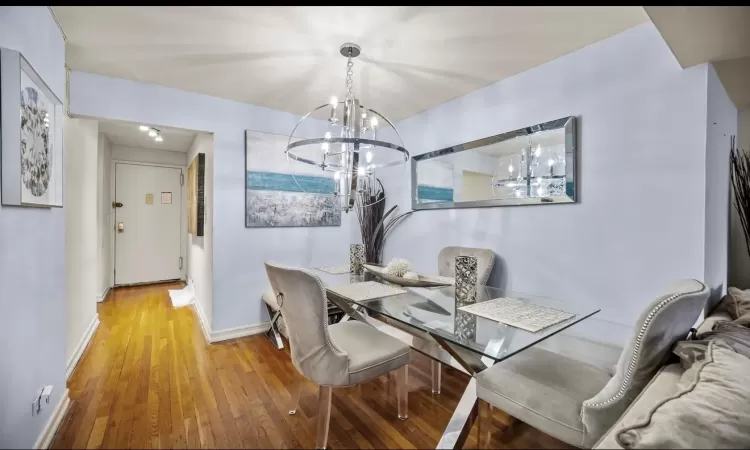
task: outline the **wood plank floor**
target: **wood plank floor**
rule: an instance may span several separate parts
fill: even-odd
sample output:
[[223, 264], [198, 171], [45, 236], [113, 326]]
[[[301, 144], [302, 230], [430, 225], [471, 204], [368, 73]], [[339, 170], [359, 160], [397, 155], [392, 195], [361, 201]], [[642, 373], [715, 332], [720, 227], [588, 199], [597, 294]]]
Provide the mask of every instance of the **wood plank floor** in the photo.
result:
[[[297, 414], [288, 416], [294, 387], [301, 378], [291, 363], [288, 351], [277, 351], [263, 335], [206, 345], [195, 312], [190, 308], [172, 309], [167, 290], [182, 287], [172, 284], [116, 289], [98, 308], [101, 324], [68, 383], [72, 404], [53, 442], [52, 448], [279, 448], [314, 447], [317, 387], [306, 381]], [[430, 392], [429, 359], [415, 352], [409, 374], [409, 420], [398, 420], [394, 380], [386, 376], [357, 387], [334, 389], [329, 441], [330, 448], [434, 448], [468, 380], [467, 376], [450, 368], [444, 368], [442, 394], [434, 395]], [[560, 448], [566, 445], [520, 422], [509, 431], [493, 437], [493, 448]], [[493, 418], [497, 430], [504, 431], [510, 418], [498, 410]], [[476, 428], [467, 442], [467, 447], [475, 446]]]

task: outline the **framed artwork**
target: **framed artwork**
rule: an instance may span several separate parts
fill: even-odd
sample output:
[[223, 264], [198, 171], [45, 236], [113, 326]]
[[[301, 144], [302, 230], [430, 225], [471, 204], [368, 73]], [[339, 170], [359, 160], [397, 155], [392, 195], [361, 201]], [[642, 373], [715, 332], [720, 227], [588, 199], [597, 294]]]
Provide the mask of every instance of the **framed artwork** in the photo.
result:
[[269, 227], [306, 227], [341, 226], [341, 209], [334, 195], [335, 181], [329, 172], [324, 173], [317, 168], [287, 161], [285, 153], [288, 137], [246, 130], [245, 165], [245, 224], [246, 228]]
[[63, 202], [63, 105], [37, 73], [19, 52], [0, 48], [0, 155], [2, 163], [2, 181], [1, 202], [5, 206], [63, 207]]
[[191, 162], [188, 168], [188, 232], [194, 236], [204, 236], [205, 210], [205, 153], [198, 153]]

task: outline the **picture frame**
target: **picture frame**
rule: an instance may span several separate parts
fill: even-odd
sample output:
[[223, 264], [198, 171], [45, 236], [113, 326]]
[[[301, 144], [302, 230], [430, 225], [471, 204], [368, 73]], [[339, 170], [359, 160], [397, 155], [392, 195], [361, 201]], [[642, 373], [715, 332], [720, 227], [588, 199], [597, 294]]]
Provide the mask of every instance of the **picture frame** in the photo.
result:
[[205, 220], [205, 153], [198, 153], [190, 163], [188, 169], [188, 232], [195, 237], [199, 237], [204, 236]]
[[0, 47], [0, 159], [2, 166], [0, 173], [0, 203], [5, 206], [44, 207], [63, 207], [64, 152], [63, 147], [63, 104], [20, 52]]

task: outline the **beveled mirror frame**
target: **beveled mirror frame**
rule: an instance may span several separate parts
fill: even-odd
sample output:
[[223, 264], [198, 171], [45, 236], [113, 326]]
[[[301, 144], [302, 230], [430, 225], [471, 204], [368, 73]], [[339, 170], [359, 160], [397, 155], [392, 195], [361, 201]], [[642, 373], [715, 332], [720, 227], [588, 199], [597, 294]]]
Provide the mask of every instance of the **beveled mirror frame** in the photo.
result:
[[[577, 203], [578, 199], [577, 164], [578, 141], [577, 136], [577, 121], [575, 116], [569, 116], [563, 118], [468, 142], [414, 156], [411, 162], [411, 201], [413, 210], [469, 208], [510, 206], [543, 205]], [[557, 129], [565, 128], [565, 177], [566, 183], [572, 183], [572, 192], [565, 196], [557, 196], [558, 199], [539, 198], [539, 202], [529, 202], [524, 199], [499, 199], [459, 202], [440, 202], [418, 203], [417, 198], [417, 164], [421, 161], [428, 160], [449, 154], [457, 153], [489, 145], [519, 137], [532, 135], [538, 132]]]

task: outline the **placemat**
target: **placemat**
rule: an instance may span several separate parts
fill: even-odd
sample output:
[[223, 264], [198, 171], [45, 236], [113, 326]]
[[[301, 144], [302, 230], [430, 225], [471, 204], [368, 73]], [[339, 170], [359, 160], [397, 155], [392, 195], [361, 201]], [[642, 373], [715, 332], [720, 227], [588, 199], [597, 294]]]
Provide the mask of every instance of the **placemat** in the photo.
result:
[[314, 269], [331, 274], [337, 275], [340, 274], [344, 274], [349, 273], [350, 269], [349, 264], [343, 264], [339, 265], [334, 265], [332, 266], [318, 267]]
[[331, 291], [341, 296], [354, 301], [361, 301], [388, 296], [401, 294], [406, 292], [405, 290], [373, 281], [368, 281], [349, 284], [328, 288]]
[[571, 318], [574, 314], [547, 307], [527, 303], [521, 300], [508, 298], [498, 298], [458, 308], [460, 310], [479, 316], [532, 332], [536, 332]]

